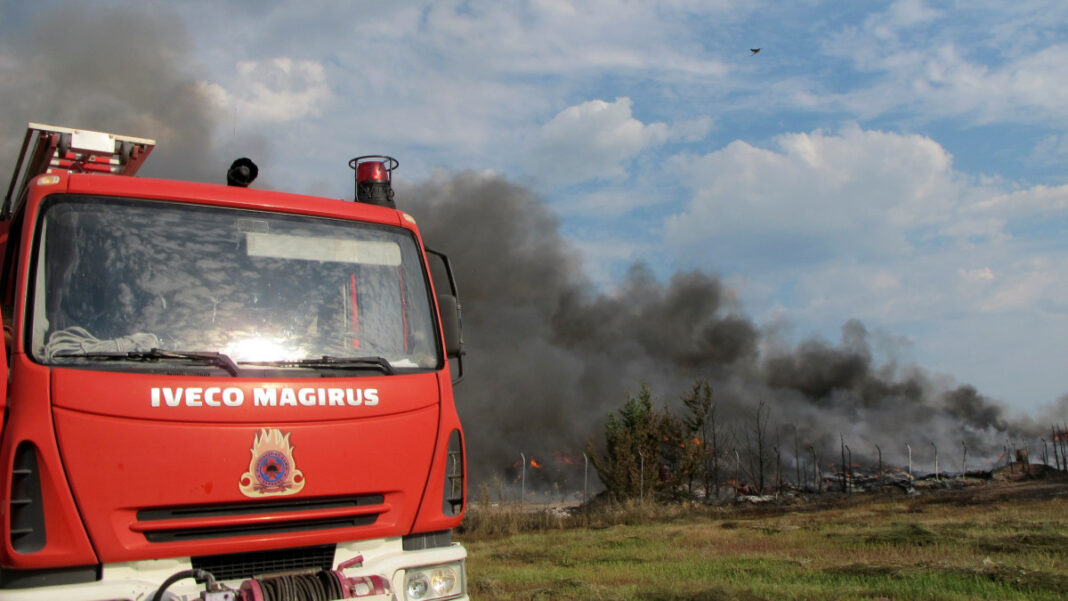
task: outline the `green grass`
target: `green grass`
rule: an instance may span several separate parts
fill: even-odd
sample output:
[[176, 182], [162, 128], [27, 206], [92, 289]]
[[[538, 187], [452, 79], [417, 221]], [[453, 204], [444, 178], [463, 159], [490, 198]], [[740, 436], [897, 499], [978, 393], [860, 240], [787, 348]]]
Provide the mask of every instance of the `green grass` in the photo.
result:
[[601, 509], [596, 515], [564, 517], [546, 512], [523, 511], [516, 507], [472, 508], [460, 538], [468, 548], [469, 590], [474, 600], [639, 600], [669, 601], [724, 600], [917, 600], [960, 601], [977, 599], [1061, 601], [1068, 595], [1068, 498], [1064, 497], [964, 506], [905, 500], [878, 500], [790, 512], [767, 512], [691, 506], [633, 505]]

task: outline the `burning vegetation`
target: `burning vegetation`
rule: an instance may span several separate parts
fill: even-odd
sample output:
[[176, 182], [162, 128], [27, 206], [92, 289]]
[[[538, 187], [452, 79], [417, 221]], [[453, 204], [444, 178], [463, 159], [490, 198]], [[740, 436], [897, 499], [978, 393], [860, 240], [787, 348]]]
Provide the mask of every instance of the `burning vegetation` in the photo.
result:
[[[1005, 463], [1006, 449], [1028, 448], [1033, 458], [1052, 442], [1048, 423], [1068, 419], [1068, 395], [1062, 398], [1045, 425], [1015, 415], [971, 386], [889, 359], [877, 360], [890, 337], [871, 333], [859, 320], [846, 320], [839, 343], [814, 338], [792, 346], [748, 318], [731, 290], [712, 274], [682, 271], [663, 284], [645, 264], [634, 264], [616, 290], [596, 290], [584, 273], [578, 253], [562, 235], [549, 208], [525, 188], [493, 176], [465, 173], [438, 177], [403, 191], [429, 245], [449, 253], [463, 287], [467, 377], [456, 393], [462, 418], [469, 429], [469, 468], [475, 487], [481, 482], [503, 499], [579, 500], [603, 489], [628, 498], [667, 494], [712, 498], [735, 489], [764, 493], [785, 486], [819, 489], [858, 483], [861, 472], [885, 477], [969, 472]], [[1054, 451], [1046, 450], [1048, 464], [1056, 464]]]
[[[1068, 394], [1038, 420], [1015, 416], [973, 387], [895, 360], [892, 339], [844, 317], [840, 341], [814, 339], [795, 344], [783, 342], [776, 327], [753, 323], [731, 289], [711, 273], [686, 270], [661, 282], [647, 266], [637, 262], [613, 290], [598, 290], [584, 271], [579, 252], [561, 233], [550, 208], [527, 188], [495, 176], [472, 173], [441, 174], [417, 185], [398, 181], [397, 192], [419, 222], [426, 243], [448, 253], [462, 285], [467, 378], [455, 393], [468, 434], [469, 470], [473, 490], [482, 482], [513, 499], [524, 484], [540, 498], [597, 492], [602, 477], [644, 494], [640, 456], [637, 475], [625, 472], [606, 444], [609, 422], [625, 426], [632, 397], [652, 401], [649, 419], [667, 429], [670, 440], [639, 447], [643, 454], [664, 451], [666, 472], [690, 495], [730, 481], [762, 491], [784, 480], [810, 487], [843, 471], [831, 465], [858, 465], [855, 471], [883, 473], [897, 465], [904, 472], [960, 472], [1005, 463], [1016, 448], [1028, 448], [1032, 462], [1065, 467], [1063, 424], [1068, 418]], [[219, 158], [189, 149], [222, 148], [212, 134], [234, 117], [222, 113], [186, 68], [190, 44], [182, 31], [150, 11], [81, 11], [59, 35], [41, 36], [59, 21], [43, 17], [7, 42], [18, 70], [7, 69], [21, 98], [50, 119], [102, 130], [158, 132], [163, 156], [144, 174], [217, 181]], [[155, 50], [132, 55], [117, 45], [91, 55], [72, 51], [91, 39], [107, 39], [114, 28], [153, 42], [133, 45]], [[701, 400], [706, 383], [713, 403], [700, 429], [687, 421], [696, 415], [687, 403], [698, 383]], [[226, 143], [269, 162], [270, 152], [254, 131]], [[10, 132], [23, 131], [28, 105], [12, 107], [3, 126]], [[56, 87], [85, 89], [97, 102], [69, 104]], [[100, 66], [122, 64], [125, 79], [138, 85], [136, 95]], [[645, 458], [645, 470], [661, 475], [660, 459]], [[512, 466], [522, 453], [542, 467]], [[710, 462], [702, 471], [689, 467], [698, 455]], [[100, 111], [101, 102], [120, 110]]]

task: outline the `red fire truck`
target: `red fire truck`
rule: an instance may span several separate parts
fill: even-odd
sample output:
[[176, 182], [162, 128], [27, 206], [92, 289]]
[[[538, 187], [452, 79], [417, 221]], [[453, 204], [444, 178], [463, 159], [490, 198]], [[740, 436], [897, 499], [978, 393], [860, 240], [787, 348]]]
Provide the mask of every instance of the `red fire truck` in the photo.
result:
[[466, 599], [465, 550], [450, 537], [464, 515], [466, 499], [464, 440], [451, 387], [462, 376], [459, 304], [447, 258], [424, 248], [413, 218], [395, 208], [390, 180], [397, 160], [383, 156], [354, 158], [356, 200], [344, 201], [248, 188], [258, 169], [245, 158], [234, 162], [226, 186], [134, 177], [155, 144], [153, 140], [30, 123], [0, 216], [2, 314], [5, 336], [0, 397], [4, 423], [0, 440], [0, 599], [273, 601], [364, 598], [406, 600]]

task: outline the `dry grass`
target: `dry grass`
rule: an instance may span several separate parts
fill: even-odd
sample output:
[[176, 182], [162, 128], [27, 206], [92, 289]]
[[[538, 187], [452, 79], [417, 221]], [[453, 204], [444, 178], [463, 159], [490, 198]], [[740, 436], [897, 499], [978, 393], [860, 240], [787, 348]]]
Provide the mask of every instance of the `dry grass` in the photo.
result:
[[974, 599], [1064, 599], [1068, 586], [1068, 494], [1066, 481], [1060, 495], [1024, 495], [1019, 501], [1001, 495], [898, 499], [848, 498], [798, 506], [714, 508], [696, 505], [625, 504], [576, 513], [512, 506], [472, 507], [459, 538], [468, 546], [471, 593], [474, 599], [657, 599], [668, 600], [727, 599], [957, 600]]

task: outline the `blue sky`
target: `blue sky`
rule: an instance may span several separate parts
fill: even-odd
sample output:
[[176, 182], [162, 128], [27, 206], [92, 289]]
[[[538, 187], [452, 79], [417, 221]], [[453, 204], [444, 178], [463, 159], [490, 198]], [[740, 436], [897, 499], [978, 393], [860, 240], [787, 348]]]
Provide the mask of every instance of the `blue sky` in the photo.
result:
[[[582, 251], [585, 270], [598, 286], [610, 291], [634, 261], [646, 262], [665, 281], [675, 271], [695, 269], [724, 277], [753, 321], [794, 340], [816, 335], [837, 342], [843, 322], [856, 317], [885, 341], [883, 358], [919, 364], [1035, 416], [1068, 392], [1068, 5], [1055, 1], [872, 2], [811, 0], [780, 4], [755, 0], [620, 2], [547, 0], [524, 2], [196, 2], [91, 2], [83, 12], [119, 8], [165, 18], [173, 63], [212, 107], [217, 154], [254, 154], [270, 187], [342, 197], [352, 194], [348, 157], [381, 152], [400, 158], [399, 179], [422, 182], [440, 171], [496, 172], [535, 191], [558, 215], [563, 233]], [[62, 3], [0, 1], [0, 30], [10, 33], [37, 19], [63, 14]], [[15, 83], [30, 80], [10, 42], [0, 44], [5, 105], [20, 92]], [[52, 118], [29, 114], [5, 117], [6, 140], [22, 134], [11, 123]], [[124, 133], [167, 139], [168, 134], [133, 130]]]

